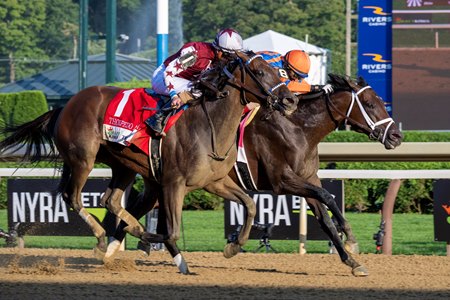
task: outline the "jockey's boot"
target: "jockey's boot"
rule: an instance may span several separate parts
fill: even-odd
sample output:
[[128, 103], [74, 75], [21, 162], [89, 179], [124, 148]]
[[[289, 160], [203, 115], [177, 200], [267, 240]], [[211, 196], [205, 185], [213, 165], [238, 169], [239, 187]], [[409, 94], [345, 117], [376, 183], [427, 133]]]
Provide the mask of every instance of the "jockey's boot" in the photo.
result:
[[163, 123], [167, 115], [166, 114], [163, 110], [160, 110], [144, 121], [146, 125], [154, 131], [156, 135], [160, 135], [165, 136], [165, 134], [163, 131]]

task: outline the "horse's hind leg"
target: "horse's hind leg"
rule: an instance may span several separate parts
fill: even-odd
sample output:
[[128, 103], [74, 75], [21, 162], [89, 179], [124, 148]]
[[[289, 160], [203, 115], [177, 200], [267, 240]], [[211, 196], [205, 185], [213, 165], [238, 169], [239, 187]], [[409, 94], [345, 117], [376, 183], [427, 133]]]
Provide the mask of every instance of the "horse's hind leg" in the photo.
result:
[[77, 160], [77, 164], [72, 165], [71, 169], [67, 164], [64, 164], [62, 179], [67, 181], [62, 192], [62, 196], [65, 202], [69, 204], [89, 226], [91, 229], [98, 242], [96, 248], [102, 252], [106, 252], [105, 235], [105, 230], [87, 210], [83, 206], [81, 199], [81, 192], [93, 167], [93, 163], [84, 162], [81, 160]]
[[242, 246], [247, 242], [251, 229], [252, 224], [256, 213], [256, 207], [254, 202], [242, 189], [228, 176], [221, 181], [216, 182], [205, 187], [206, 191], [213, 193], [226, 199], [237, 203], [243, 205], [246, 213], [245, 215], [246, 217], [242, 228], [239, 234], [237, 241], [233, 241], [227, 244], [225, 248], [223, 253], [226, 258], [230, 258], [240, 252]]
[[[151, 185], [146, 181], [144, 180], [145, 187], [144, 192], [139, 194], [136, 200], [132, 203], [130, 199], [127, 199], [126, 204], [126, 209], [132, 216], [138, 220], [147, 213], [153, 208], [158, 198], [162, 195], [157, 188]], [[123, 229], [129, 225], [122, 220], [121, 220], [115, 231], [112, 242], [108, 246], [106, 257], [112, 256], [117, 250], [125, 237], [126, 233]], [[116, 176], [121, 176], [121, 173], [116, 173]]]
[[137, 219], [130, 214], [126, 209], [122, 207], [121, 201], [124, 191], [132, 182], [135, 176], [135, 172], [127, 168], [113, 168], [113, 174], [111, 182], [110, 187], [109, 187], [112, 191], [106, 201], [106, 206], [110, 212], [117, 216], [121, 220], [128, 224], [124, 229], [124, 230], [134, 236], [140, 238], [144, 230], [144, 229]]

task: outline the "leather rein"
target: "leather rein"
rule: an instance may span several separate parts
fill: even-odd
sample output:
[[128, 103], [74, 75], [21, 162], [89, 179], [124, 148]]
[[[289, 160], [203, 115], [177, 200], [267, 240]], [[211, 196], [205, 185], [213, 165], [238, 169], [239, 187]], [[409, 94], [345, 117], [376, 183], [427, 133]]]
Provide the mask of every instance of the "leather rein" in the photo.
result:
[[[227, 83], [241, 91], [241, 104], [245, 105], [251, 102], [247, 100], [247, 98], [245, 93], [248, 92], [260, 99], [266, 100], [270, 111], [278, 110], [284, 115], [284, 107], [280, 104], [278, 96], [277, 96], [272, 92], [286, 83], [282, 82], [269, 89], [265, 88], [264, 86], [252, 71], [249, 66], [252, 61], [257, 58], [262, 58], [262, 55], [255, 55], [251, 57], [244, 63], [242, 58], [237, 53], [238, 57], [236, 61], [241, 69], [241, 79], [236, 78], [228, 69], [226, 65], [222, 70], [224, 74], [228, 77]], [[212, 131], [212, 152], [209, 156], [216, 160], [221, 161], [226, 159], [230, 150], [234, 146], [234, 142], [226, 152], [224, 156], [220, 156], [216, 151], [216, 139], [214, 126], [207, 110], [206, 109], [204, 101], [202, 101], [202, 107], [207, 117], [209, 125]], [[216, 86], [201, 78], [198, 83], [215, 92], [218, 99], [228, 96], [228, 93], [221, 92]], [[246, 74], [248, 74], [254, 82], [258, 85], [259, 89], [247, 86], [245, 83]]]
[[[239, 79], [235, 77], [229, 70], [226, 65], [222, 71], [228, 78], [227, 83], [232, 86], [240, 90], [242, 94], [241, 100], [242, 106], [251, 102], [247, 100], [245, 92], [249, 92], [259, 99], [266, 100], [269, 108], [273, 110], [278, 110], [282, 113], [284, 113], [284, 109], [280, 102], [278, 97], [273, 92], [277, 89], [285, 84], [283, 81], [271, 88], [266, 88], [256, 76], [249, 66], [254, 59], [259, 58], [263, 59], [261, 55], [254, 55], [245, 62], [239, 57], [235, 60], [239, 65], [241, 69], [241, 78]], [[216, 87], [207, 81], [200, 79], [199, 83], [216, 93], [217, 97], [220, 98], [227, 96], [227, 94], [222, 92]], [[247, 73], [258, 86], [258, 90], [245, 84], [245, 80]]]

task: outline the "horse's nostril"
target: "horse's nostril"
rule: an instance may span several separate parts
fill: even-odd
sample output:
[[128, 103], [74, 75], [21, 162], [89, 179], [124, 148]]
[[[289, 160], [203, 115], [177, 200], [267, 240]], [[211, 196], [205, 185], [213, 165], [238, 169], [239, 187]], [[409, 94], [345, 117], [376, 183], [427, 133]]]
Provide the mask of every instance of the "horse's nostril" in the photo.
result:
[[291, 105], [294, 105], [296, 102], [294, 98], [284, 98], [283, 100], [283, 104], [284, 103]]

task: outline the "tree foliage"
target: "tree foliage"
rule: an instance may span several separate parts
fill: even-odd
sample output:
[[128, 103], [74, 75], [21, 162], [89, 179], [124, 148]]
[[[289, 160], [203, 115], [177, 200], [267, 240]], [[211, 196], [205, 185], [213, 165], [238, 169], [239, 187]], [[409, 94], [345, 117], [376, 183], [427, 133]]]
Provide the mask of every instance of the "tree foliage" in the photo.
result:
[[0, 69], [0, 76], [9, 80], [14, 80], [16, 76], [21, 74], [23, 71], [17, 64], [16, 60], [25, 58], [29, 59], [42, 57], [46, 53], [37, 47], [39, 39], [39, 34], [45, 23], [45, 0], [37, 0], [35, 1], [4, 1], [0, 2], [0, 18], [3, 22], [0, 22], [0, 57], [4, 63], [1, 65], [6, 66]]
[[54, 59], [68, 59], [75, 58], [77, 53], [77, 41], [79, 32], [78, 17], [78, 6], [70, 0], [46, 0], [45, 15], [45, 25], [40, 32], [37, 46], [44, 51], [46, 55]]
[[[212, 41], [219, 30], [225, 27], [233, 27], [246, 38], [270, 29], [301, 40], [305, 40], [320, 47], [330, 49], [332, 54], [332, 72], [344, 74], [345, 64], [345, 1], [309, 0], [262, 0], [258, 1], [248, 0], [169, 0], [169, 53], [175, 52], [183, 41]], [[4, 83], [36, 73], [38, 68], [45, 69], [50, 65], [37, 64], [31, 65], [29, 61], [65, 60], [77, 57], [79, 27], [78, 23], [79, 9], [79, 0], [39, 0], [27, 1], [9, 0], [0, 2], [0, 16], [2, 20], [0, 24], [0, 82]], [[129, 41], [117, 45], [120, 52], [125, 53], [147, 50], [156, 46], [156, 1], [140, 0], [117, 0], [117, 34], [125, 33], [130, 37]], [[89, 1], [89, 54], [105, 52], [105, 41], [94, 38], [106, 33], [106, 0], [101, 1]], [[352, 0], [352, 6], [356, 6], [356, 0]], [[182, 21], [183, 31], [179, 30]]]
[[212, 41], [218, 31], [226, 27], [231, 27], [240, 32], [244, 39], [270, 29], [303, 41], [308, 35], [308, 42], [332, 51], [333, 72], [344, 73], [345, 69], [345, 1], [309, 0], [262, 0], [258, 1], [244, 0], [219, 0], [215, 1], [203, 0], [183, 0], [183, 25], [185, 41]]

